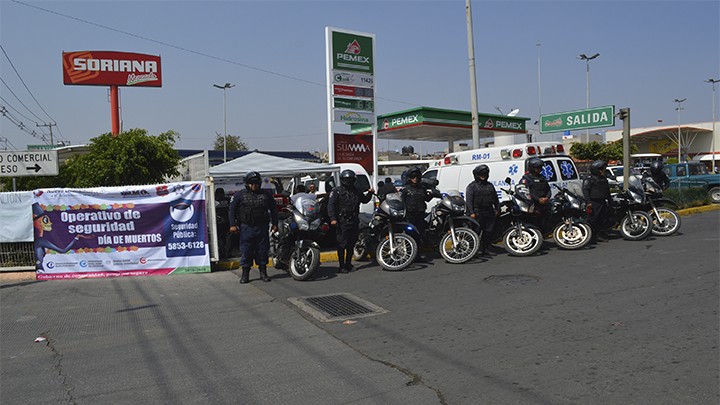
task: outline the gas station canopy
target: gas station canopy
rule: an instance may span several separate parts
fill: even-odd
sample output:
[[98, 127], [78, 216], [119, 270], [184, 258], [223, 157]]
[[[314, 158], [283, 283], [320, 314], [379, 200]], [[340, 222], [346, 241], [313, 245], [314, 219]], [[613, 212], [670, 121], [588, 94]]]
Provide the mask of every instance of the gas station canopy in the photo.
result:
[[[470, 111], [464, 111], [423, 107], [415, 108], [377, 116], [377, 131], [379, 139], [399, 140], [410, 140], [444, 142], [451, 144], [456, 141], [472, 139], [472, 119]], [[497, 135], [510, 135], [526, 133], [526, 122], [528, 118], [489, 114], [479, 114], [479, 137], [492, 142]], [[371, 126], [366, 124], [351, 124], [351, 130], [353, 134], [367, 134], [371, 132]]]

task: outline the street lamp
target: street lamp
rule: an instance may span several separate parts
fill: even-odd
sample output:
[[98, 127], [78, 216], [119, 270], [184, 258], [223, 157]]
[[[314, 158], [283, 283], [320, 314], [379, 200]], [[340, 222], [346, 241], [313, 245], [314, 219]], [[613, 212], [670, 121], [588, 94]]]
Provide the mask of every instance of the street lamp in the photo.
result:
[[[585, 54], [582, 54], [577, 57], [577, 59], [586, 61], [586, 109], [589, 109], [589, 71], [590, 61], [600, 56], [601, 54], [597, 53], [589, 57]], [[589, 142], [589, 129], [586, 129], [586, 142]]]
[[677, 113], [678, 137], [678, 163], [682, 163], [682, 151], [681, 153], [682, 146], [681, 138], [680, 115], [680, 111], [685, 109], [681, 107], [681, 103], [687, 100], [688, 99], [684, 98], [682, 99], [674, 99], [674, 100], [678, 105], [676, 108]]
[[223, 158], [223, 162], [227, 162], [227, 133], [226, 120], [227, 116], [226, 111], [226, 90], [235, 86], [229, 83], [224, 83], [226, 84], [222, 86], [215, 84], [212, 85], [215, 87], [223, 90], [224, 108], [224, 127], [223, 148], [224, 153]]
[[716, 120], [715, 111], [715, 98], [716, 100], [715, 91], [715, 84], [720, 82], [720, 79], [714, 79], [710, 78], [710, 79], [704, 81], [712, 84], [712, 111], [713, 129], [711, 145], [712, 153], [712, 171], [715, 172], [715, 141], [716, 133], [715, 124]]

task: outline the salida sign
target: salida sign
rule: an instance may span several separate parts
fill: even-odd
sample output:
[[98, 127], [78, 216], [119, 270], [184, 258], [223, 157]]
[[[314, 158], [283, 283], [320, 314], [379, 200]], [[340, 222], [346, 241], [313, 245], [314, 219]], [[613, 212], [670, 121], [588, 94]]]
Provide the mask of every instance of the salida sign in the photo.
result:
[[335, 163], [356, 163], [361, 165], [371, 175], [373, 171], [373, 139], [371, 134], [367, 135], [356, 135], [342, 134], [334, 133]]
[[135, 53], [110, 51], [77, 51], [75, 52], [63, 52], [63, 79], [65, 85], [90, 85], [146, 87], [162, 87], [161, 61], [159, 56]]

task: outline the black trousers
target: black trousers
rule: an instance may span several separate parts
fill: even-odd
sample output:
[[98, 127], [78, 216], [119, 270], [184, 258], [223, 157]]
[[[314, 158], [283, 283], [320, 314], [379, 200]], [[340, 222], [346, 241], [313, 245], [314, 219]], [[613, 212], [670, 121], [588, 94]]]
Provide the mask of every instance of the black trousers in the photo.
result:
[[340, 267], [346, 268], [350, 268], [354, 247], [358, 239], [359, 233], [359, 221], [357, 216], [353, 218], [342, 218], [338, 219], [338, 223], [336, 231], [337, 249], [338, 258]]
[[240, 224], [240, 243], [241, 257], [240, 264], [242, 268], [250, 268], [253, 264], [253, 260], [260, 268], [264, 268], [268, 264], [269, 242], [268, 224], [255, 226], [244, 224]]

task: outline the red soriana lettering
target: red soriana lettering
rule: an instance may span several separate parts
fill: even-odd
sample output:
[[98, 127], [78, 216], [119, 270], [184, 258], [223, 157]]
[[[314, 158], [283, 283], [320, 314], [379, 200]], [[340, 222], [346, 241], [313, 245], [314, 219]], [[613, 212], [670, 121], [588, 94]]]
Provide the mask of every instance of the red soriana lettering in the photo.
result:
[[63, 52], [64, 85], [105, 85], [162, 87], [161, 71], [161, 62], [159, 56], [134, 53], [109, 51], [81, 51], [77, 52]]

